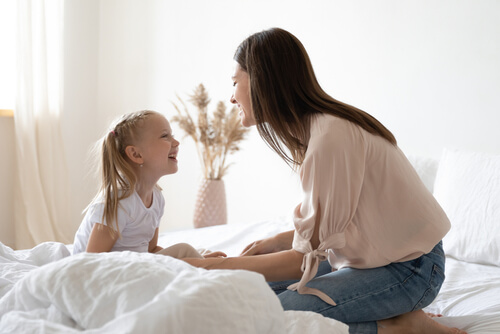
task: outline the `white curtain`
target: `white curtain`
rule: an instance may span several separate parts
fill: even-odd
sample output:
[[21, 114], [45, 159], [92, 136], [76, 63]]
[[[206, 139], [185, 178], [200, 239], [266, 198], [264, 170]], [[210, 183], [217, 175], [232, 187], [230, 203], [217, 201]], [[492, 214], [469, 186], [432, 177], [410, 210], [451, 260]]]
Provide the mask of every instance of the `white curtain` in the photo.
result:
[[18, 0], [17, 61], [17, 93], [14, 119], [15, 123], [18, 176], [15, 197], [15, 227], [16, 241], [15, 248], [19, 249], [30, 248], [41, 242], [48, 241], [72, 242], [71, 224], [69, 224], [69, 189], [66, 163], [60, 126], [62, 95], [63, 61], [62, 56], [63, 0]]

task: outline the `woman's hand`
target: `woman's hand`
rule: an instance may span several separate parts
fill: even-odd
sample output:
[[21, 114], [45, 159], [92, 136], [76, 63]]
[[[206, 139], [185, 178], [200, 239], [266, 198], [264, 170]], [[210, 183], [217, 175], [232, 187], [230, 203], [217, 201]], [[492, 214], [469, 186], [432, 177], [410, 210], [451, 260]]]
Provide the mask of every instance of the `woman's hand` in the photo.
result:
[[288, 250], [292, 248], [292, 244], [294, 232], [294, 230], [284, 232], [276, 235], [272, 237], [256, 241], [252, 243], [245, 247], [240, 256], [248, 256], [264, 254], [274, 253], [285, 250]]
[[212, 252], [201, 255], [205, 258], [212, 258], [223, 257], [227, 257], [227, 256], [224, 252], [220, 251], [214, 251], [216, 252]]

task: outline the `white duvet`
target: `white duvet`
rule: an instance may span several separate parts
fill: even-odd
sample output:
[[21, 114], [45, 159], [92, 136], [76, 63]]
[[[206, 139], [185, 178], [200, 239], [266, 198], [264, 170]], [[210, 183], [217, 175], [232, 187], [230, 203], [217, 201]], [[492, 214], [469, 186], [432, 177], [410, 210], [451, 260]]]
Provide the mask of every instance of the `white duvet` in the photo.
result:
[[100, 254], [80, 254], [72, 257], [62, 243], [44, 243], [30, 250], [16, 252], [0, 243], [0, 333], [70, 333], [74, 332], [97, 333], [258, 333], [347, 333], [347, 326], [337, 321], [309, 312], [283, 311], [279, 301], [261, 275], [247, 271], [206, 270], [193, 267], [181, 261], [169, 257], [145, 253], [119, 252]]

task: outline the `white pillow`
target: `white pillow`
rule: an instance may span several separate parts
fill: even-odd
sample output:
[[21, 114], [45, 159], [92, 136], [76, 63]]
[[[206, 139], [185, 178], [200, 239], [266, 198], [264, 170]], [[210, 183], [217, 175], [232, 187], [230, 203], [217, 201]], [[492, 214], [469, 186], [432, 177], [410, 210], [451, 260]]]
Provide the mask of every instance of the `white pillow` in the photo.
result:
[[434, 195], [449, 217], [452, 227], [450, 231], [443, 240], [444, 249], [447, 254], [459, 260], [470, 262], [500, 266], [500, 155], [492, 155], [481, 153], [476, 153], [445, 149], [439, 165], [434, 186]]
[[414, 155], [408, 155], [407, 157], [410, 162], [416, 171], [422, 181], [428, 190], [433, 194], [433, 189], [437, 170], [439, 161], [436, 159]]

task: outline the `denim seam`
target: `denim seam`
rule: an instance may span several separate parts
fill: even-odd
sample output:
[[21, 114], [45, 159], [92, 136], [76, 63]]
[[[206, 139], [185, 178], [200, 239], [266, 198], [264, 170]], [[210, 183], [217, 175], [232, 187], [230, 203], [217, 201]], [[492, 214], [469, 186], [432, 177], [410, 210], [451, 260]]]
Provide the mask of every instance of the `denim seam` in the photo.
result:
[[[401, 285], [406, 285], [408, 281], [414, 277], [415, 275], [415, 270], [412, 270], [411, 274], [405, 278], [405, 280], [398, 284]], [[397, 283], [396, 285], [398, 285]]]
[[[377, 291], [373, 292], [369, 294], [365, 294], [361, 296], [357, 296], [350, 298], [343, 302], [339, 303], [338, 302], [336, 306], [348, 304], [362, 298], [370, 297], [377, 294], [381, 293], [394, 288], [397, 287], [404, 286], [407, 281], [413, 276], [415, 276], [413, 272], [411, 275], [406, 278], [404, 282], [398, 283]], [[329, 305], [324, 308], [316, 312], [322, 312], [327, 310], [335, 306]]]
[[441, 267], [435, 264], [434, 266], [434, 270], [444, 278], [445, 278], [445, 274]]
[[440, 269], [437, 265], [433, 265], [433, 269], [428, 284], [428, 289], [426, 289], [421, 298], [416, 304], [414, 308], [413, 307], [413, 311], [422, 309], [423, 308], [428, 305], [423, 305], [424, 301], [427, 297], [429, 293], [433, 292], [434, 288], [432, 283], [435, 279], [436, 274], [440, 274], [444, 276]]

